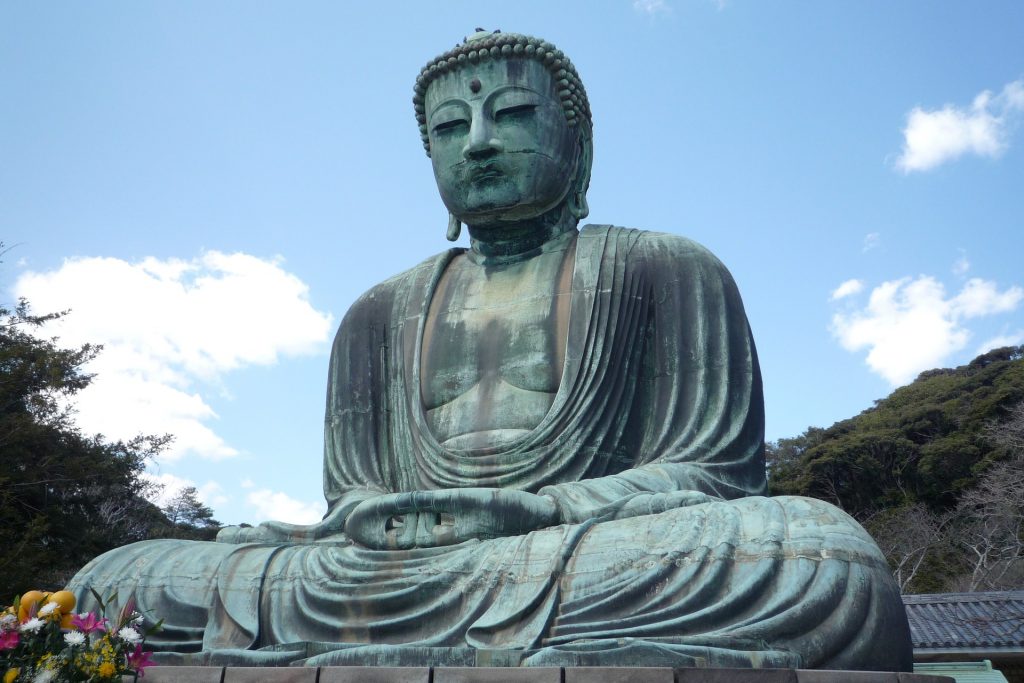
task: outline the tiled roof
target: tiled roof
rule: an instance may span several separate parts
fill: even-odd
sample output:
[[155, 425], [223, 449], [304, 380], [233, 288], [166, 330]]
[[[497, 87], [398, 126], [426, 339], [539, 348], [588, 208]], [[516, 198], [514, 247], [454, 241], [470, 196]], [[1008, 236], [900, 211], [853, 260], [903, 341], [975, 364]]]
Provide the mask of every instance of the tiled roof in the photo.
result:
[[1003, 592], [985, 592], [908, 595], [903, 596], [914, 649], [948, 650], [963, 649], [983, 650], [1024, 649], [1024, 591], [1007, 591]]

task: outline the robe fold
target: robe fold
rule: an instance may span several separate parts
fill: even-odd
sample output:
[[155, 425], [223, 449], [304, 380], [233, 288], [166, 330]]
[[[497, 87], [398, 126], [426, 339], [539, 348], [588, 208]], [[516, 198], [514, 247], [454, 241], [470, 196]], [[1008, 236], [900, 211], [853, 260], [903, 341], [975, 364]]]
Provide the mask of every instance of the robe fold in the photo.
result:
[[720, 262], [699, 245], [679, 237], [607, 226], [589, 226], [577, 238], [565, 356], [560, 384], [548, 413], [532, 431], [504, 446], [458, 451], [441, 445], [428, 427], [421, 399], [420, 353], [431, 297], [446, 266], [460, 250], [449, 250], [371, 289], [352, 306], [339, 329], [331, 354], [325, 424], [324, 487], [329, 519], [341, 519], [361, 501], [386, 493], [471, 487], [514, 488], [552, 497], [563, 524], [520, 536], [473, 541], [447, 547], [382, 552], [359, 547], [340, 533], [299, 543], [206, 543], [153, 540], [109, 552], [83, 569], [70, 586], [88, 604], [88, 588], [134, 596], [140, 606], [170, 625], [152, 644], [171, 652], [233, 653], [238, 662], [305, 660], [308, 664], [359, 663], [660, 664], [674, 666], [791, 666], [909, 671], [911, 650], [902, 602], [879, 550], [855, 521], [825, 502], [800, 498], [764, 498], [763, 399], [755, 348], [735, 283]]

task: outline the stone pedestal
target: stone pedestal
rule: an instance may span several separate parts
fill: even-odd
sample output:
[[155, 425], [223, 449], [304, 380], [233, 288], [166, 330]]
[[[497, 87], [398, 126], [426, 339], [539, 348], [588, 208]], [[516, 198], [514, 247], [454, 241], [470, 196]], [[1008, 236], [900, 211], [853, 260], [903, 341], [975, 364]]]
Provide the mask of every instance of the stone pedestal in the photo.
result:
[[733, 669], [630, 667], [527, 668], [379, 667], [215, 667], [157, 666], [145, 670], [145, 683], [955, 683], [950, 677], [905, 673], [836, 671], [783, 669]]

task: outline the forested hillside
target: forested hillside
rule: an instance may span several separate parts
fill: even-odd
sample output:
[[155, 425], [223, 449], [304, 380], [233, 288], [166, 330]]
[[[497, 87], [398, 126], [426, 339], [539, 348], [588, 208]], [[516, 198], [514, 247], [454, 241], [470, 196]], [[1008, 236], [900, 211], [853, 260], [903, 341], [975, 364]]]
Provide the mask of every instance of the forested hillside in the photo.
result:
[[810, 428], [799, 436], [767, 444], [771, 493], [813, 496], [834, 503], [862, 522], [876, 536], [905, 592], [1021, 588], [1023, 578], [1021, 533], [1024, 520], [1024, 346], [995, 349], [958, 368], [930, 370], [858, 415], [825, 428]]

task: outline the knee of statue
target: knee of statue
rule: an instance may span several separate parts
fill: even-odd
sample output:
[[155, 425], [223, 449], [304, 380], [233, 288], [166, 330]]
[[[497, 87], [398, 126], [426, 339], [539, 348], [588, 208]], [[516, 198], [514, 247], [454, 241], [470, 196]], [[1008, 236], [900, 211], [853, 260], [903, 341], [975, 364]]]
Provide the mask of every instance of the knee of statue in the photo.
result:
[[167, 652], [253, 663], [360, 664], [476, 664], [481, 651], [510, 664], [617, 664], [817, 667], [909, 671], [910, 647], [902, 602], [877, 548], [855, 521], [827, 503], [803, 498], [766, 498], [762, 381], [751, 333], [735, 282], [722, 264], [703, 247], [682, 237], [605, 225], [584, 226], [592, 160], [591, 112], [586, 90], [570, 58], [546, 41], [520, 34], [479, 32], [428, 63], [414, 83], [414, 111], [449, 222], [442, 229], [454, 240], [466, 226], [470, 247], [449, 249], [370, 289], [348, 311], [335, 337], [329, 370], [324, 458], [324, 488], [329, 510], [322, 523], [305, 526], [274, 522], [222, 531], [217, 543], [157, 541], [113, 551], [84, 568], [71, 584], [79, 596], [113, 590], [168, 624], [150, 643]]

